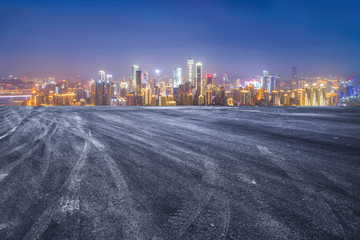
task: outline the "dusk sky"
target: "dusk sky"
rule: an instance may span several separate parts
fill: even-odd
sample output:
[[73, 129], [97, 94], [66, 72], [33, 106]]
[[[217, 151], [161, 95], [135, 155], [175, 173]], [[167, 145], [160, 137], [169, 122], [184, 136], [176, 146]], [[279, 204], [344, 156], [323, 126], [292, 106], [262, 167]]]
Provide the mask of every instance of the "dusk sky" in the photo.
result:
[[173, 67], [185, 67], [187, 58], [203, 62], [204, 73], [225, 73], [246, 78], [260, 74], [263, 69], [267, 69], [274, 74], [278, 72], [285, 77], [289, 77], [292, 65], [298, 67], [299, 75], [322, 74], [338, 74], [359, 73], [360, 59], [360, 1], [306, 1], [260, 1], [208, 0], [154, 1], [148, 0], [126, 1], [96, 0], [32, 1], [10, 0], [0, 2], [0, 74], [23, 74], [47, 76], [51, 74], [60, 77], [67, 77], [79, 74], [87, 78], [96, 76], [101, 68], [117, 77], [130, 76], [131, 64], [138, 64], [143, 70], [152, 71], [157, 67], [167, 74], [171, 73]]

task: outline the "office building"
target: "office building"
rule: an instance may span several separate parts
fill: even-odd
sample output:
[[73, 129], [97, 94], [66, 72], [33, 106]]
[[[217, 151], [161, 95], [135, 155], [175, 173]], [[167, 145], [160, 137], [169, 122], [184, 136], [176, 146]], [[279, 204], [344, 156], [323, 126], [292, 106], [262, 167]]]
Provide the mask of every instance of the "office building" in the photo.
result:
[[178, 88], [180, 84], [181, 85], [182, 83], [182, 69], [180, 68], [174, 68], [173, 71], [173, 86], [174, 88]]
[[141, 83], [142, 77], [142, 71], [138, 70], [137, 72], [136, 70], [136, 94], [140, 94], [141, 93], [142, 81]]
[[212, 105], [213, 96], [213, 92], [211, 90], [207, 90], [205, 93], [205, 105], [208, 106]]
[[188, 59], [187, 63], [188, 69], [188, 73], [187, 80], [188, 82], [193, 83], [194, 81], [194, 60], [190, 58], [191, 59]]
[[136, 90], [136, 72], [140, 70], [139, 66], [137, 65], [133, 65], [132, 68], [132, 74], [130, 86], [130, 91], [128, 92], [135, 92]]
[[196, 93], [198, 96], [202, 95], [203, 91], [202, 76], [202, 64], [203, 63], [199, 62], [197, 63], [196, 64]]

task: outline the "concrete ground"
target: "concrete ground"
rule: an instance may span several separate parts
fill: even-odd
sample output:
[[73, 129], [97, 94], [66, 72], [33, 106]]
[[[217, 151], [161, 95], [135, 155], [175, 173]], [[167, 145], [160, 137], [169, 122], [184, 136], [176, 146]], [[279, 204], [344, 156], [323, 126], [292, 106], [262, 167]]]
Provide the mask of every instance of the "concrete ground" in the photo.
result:
[[346, 239], [360, 239], [360, 108], [336, 108], [208, 107], [140, 107], [136, 108], [82, 107], [0, 107], [0, 239]]

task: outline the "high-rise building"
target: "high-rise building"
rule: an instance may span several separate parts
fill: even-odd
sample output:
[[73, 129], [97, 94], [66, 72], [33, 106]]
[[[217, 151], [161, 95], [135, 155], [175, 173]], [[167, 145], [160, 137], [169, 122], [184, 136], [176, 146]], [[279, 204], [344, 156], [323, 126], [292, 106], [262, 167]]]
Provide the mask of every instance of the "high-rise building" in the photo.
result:
[[142, 89], [142, 99], [143, 97], [142, 101], [144, 106], [148, 106], [151, 105], [151, 99], [150, 90], [147, 86], [146, 88]]
[[260, 88], [263, 89], [267, 89], [268, 78], [269, 72], [265, 70], [263, 72], [263, 76], [261, 77], [261, 81]]
[[295, 67], [292, 67], [292, 88], [294, 89], [299, 87], [300, 83], [298, 81], [297, 71], [297, 67], [293, 66]]
[[193, 106], [194, 100], [193, 99], [193, 95], [194, 94], [190, 93], [187, 95], [187, 104], [185, 105]]
[[202, 64], [203, 63], [200, 62], [196, 63], [196, 92], [199, 97], [200, 94], [201, 96], [203, 92], [202, 79]]
[[199, 106], [203, 106], [204, 104], [204, 96], [203, 95], [199, 95], [198, 98], [198, 104]]
[[251, 105], [251, 95], [250, 91], [246, 90], [241, 90], [240, 95], [240, 104], [243, 105]]
[[298, 80], [297, 75], [297, 67], [295, 66], [293, 67], [292, 68], [292, 81], [293, 81], [297, 82], [297, 78]]
[[211, 90], [207, 90], [205, 94], [205, 105], [207, 106], [211, 106], [212, 104], [213, 92]]
[[106, 77], [105, 71], [99, 71], [99, 81], [105, 81], [105, 75]]
[[105, 80], [105, 72], [103, 71], [99, 71], [99, 79], [95, 84], [95, 105], [98, 106], [110, 106], [111, 104], [111, 99], [113, 98], [114, 94], [114, 87], [113, 83], [109, 80], [113, 78], [110, 74], [109, 76], [108, 74], [109, 78]]
[[279, 90], [280, 90], [280, 78], [281, 80], [279, 73], [277, 73], [275, 77], [274, 89]]
[[143, 83], [147, 86], [148, 86], [149, 74], [147, 72], [143, 72]]
[[113, 80], [113, 76], [111, 74], [107, 74], [106, 76], [106, 80], [110, 82], [114, 81]]
[[240, 79], [237, 79], [235, 88], [239, 88], [241, 86], [241, 82]]
[[152, 95], [151, 98], [150, 106], [151, 105], [152, 106], [156, 106], [157, 98], [157, 96], [156, 95]]
[[275, 90], [276, 91], [272, 91], [271, 94], [271, 101], [273, 106], [280, 106], [280, 98], [279, 91]]
[[267, 89], [270, 94], [275, 88], [275, 82], [276, 78], [273, 76], [267, 76]]
[[127, 94], [126, 97], [127, 101], [126, 102], [126, 106], [136, 106], [136, 100], [134, 94]]
[[133, 65], [132, 68], [132, 77], [130, 85], [130, 92], [135, 92], [136, 90], [136, 72], [140, 70], [139, 66], [137, 65]]
[[298, 83], [298, 89], [303, 89], [305, 86], [305, 79], [306, 78], [303, 77], [299, 78]]
[[173, 71], [173, 82], [174, 82], [173, 86], [174, 88], [178, 88], [180, 84], [181, 86], [182, 82], [182, 69], [180, 68], [174, 68]]
[[207, 87], [209, 85], [213, 85], [213, 75], [212, 74], [208, 74], [207, 76], [206, 74], [206, 81], [205, 86]]
[[194, 79], [194, 60], [190, 58], [190, 60], [189, 58], [187, 62], [188, 68], [188, 77], [187, 81], [191, 83], [193, 83]]
[[168, 104], [168, 99], [166, 95], [160, 95], [159, 98], [159, 106], [167, 106]]
[[141, 84], [142, 76], [142, 71], [138, 70], [137, 72], [136, 70], [136, 94], [140, 94], [141, 93], [141, 89], [142, 83]]

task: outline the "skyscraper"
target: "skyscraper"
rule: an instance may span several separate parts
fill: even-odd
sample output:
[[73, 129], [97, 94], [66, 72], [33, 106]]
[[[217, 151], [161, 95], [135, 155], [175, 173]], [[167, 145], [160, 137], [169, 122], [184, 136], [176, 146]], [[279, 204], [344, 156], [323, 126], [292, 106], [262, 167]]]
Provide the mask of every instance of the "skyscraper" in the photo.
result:
[[142, 76], [142, 71], [138, 70], [137, 72], [136, 70], [136, 94], [140, 94], [141, 92], [141, 84], [142, 86], [141, 82], [142, 78], [141, 80]]
[[280, 75], [277, 73], [275, 77], [275, 80], [274, 89], [279, 90], [280, 90]]
[[105, 71], [99, 71], [99, 81], [105, 81], [105, 75], [106, 77]]
[[213, 92], [211, 90], [207, 90], [205, 93], [205, 105], [208, 106], [212, 105], [212, 101], [213, 95], [212, 97]]
[[113, 96], [113, 89], [114, 89], [112, 84], [114, 84], [109, 80], [112, 80], [112, 76], [110, 75], [108, 75], [108, 79], [105, 80], [105, 76], [106, 76], [104, 71], [99, 71], [99, 80], [96, 82], [95, 87], [95, 105], [98, 106], [106, 106], [104, 105], [110, 106], [111, 104], [111, 100]]
[[173, 71], [173, 79], [174, 83], [173, 87], [176, 88], [178, 88], [180, 84], [181, 86], [182, 82], [182, 69], [180, 68], [174, 68]]
[[261, 78], [261, 89], [265, 89], [267, 88], [268, 76], [269, 72], [265, 70], [263, 72], [263, 76]]
[[114, 81], [113, 80], [113, 76], [109, 74], [106, 75], [106, 80], [110, 82]]
[[292, 68], [292, 81], [296, 81], [297, 83], [297, 67], [295, 66], [293, 67]]
[[188, 77], [187, 81], [193, 83], [194, 79], [194, 60], [190, 58], [187, 63], [188, 65]]
[[202, 76], [202, 64], [201, 62], [197, 62], [196, 65], [196, 91], [197, 95], [202, 95], [203, 91]]
[[130, 86], [130, 92], [135, 92], [136, 90], [136, 72], [140, 70], [139, 66], [137, 65], [133, 65], [132, 68], [132, 80]]
[[298, 88], [299, 88], [299, 84], [300, 85], [298, 82], [297, 69], [298, 68], [294, 66], [293, 68], [292, 66], [292, 83], [293, 89]]
[[273, 76], [267, 76], [267, 89], [270, 94], [275, 88], [275, 86], [276, 78]]
[[148, 72], [143, 72], [143, 83], [148, 86], [149, 75]]
[[209, 85], [213, 85], [213, 75], [212, 74], [208, 74], [207, 76], [206, 74], [206, 87]]

